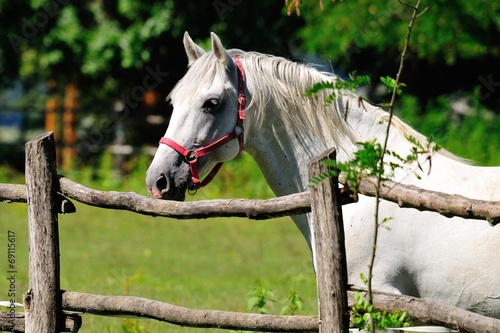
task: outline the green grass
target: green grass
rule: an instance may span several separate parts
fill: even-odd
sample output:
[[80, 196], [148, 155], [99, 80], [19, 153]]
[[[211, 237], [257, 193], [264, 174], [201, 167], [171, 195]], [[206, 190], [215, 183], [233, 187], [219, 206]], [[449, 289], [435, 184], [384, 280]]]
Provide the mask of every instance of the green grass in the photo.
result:
[[[272, 290], [278, 302], [269, 304], [271, 313], [278, 314], [284, 305], [280, 302], [287, 297], [291, 288], [295, 287], [304, 301], [304, 311], [297, 314], [317, 314], [316, 288], [309, 251], [305, 242], [290, 218], [256, 221], [238, 218], [195, 220], [177, 220], [158, 217], [154, 218], [127, 212], [95, 208], [76, 203], [77, 213], [59, 216], [61, 255], [61, 289], [107, 295], [131, 295], [154, 299], [181, 306], [198, 309], [212, 309], [244, 312], [247, 308], [248, 292], [259, 285]], [[222, 196], [220, 192], [225, 191], [225, 197], [268, 197], [272, 195], [250, 158], [245, 156], [228, 164], [214, 183], [188, 199], [195, 200]], [[0, 237], [6, 238], [7, 230], [14, 230], [17, 236], [16, 245], [17, 262], [16, 301], [22, 302], [22, 294], [28, 287], [27, 208], [25, 204], [10, 204], [0, 203]], [[84, 170], [79, 175], [82, 179], [71, 177], [75, 181], [99, 189], [112, 189], [114, 182], [123, 190], [133, 190], [146, 195], [143, 180], [146, 166], [139, 165], [124, 182], [116, 183], [103, 171], [101, 177], [94, 182], [88, 179]], [[81, 333], [100, 332], [115, 332], [124, 333], [123, 325], [127, 323], [124, 319], [84, 315]], [[140, 320], [138, 325], [148, 332], [222, 332], [223, 330], [184, 328], [151, 320]], [[8, 287], [6, 279], [0, 279], [0, 300], [8, 299], [6, 294]], [[1, 260], [0, 270], [7, 271], [6, 260]], [[11, 182], [8, 178], [0, 182]]]

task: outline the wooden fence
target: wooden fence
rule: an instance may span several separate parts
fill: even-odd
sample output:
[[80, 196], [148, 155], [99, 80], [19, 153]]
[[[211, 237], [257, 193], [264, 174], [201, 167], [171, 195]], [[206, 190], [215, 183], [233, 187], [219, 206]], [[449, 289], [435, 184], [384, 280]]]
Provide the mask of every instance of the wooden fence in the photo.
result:
[[[54, 138], [52, 133], [46, 133], [26, 143], [26, 185], [0, 184], [0, 201], [28, 203], [29, 257], [29, 289], [24, 296], [25, 313], [0, 312], [0, 330], [33, 333], [77, 332], [83, 323], [79, 315], [67, 315], [62, 311], [69, 311], [101, 315], [128, 315], [159, 320], [176, 325], [274, 332], [348, 332], [348, 308], [353, 302], [353, 290], [348, 290], [341, 210], [341, 205], [349, 201], [348, 196], [339, 193], [337, 178], [325, 182], [307, 192], [266, 200], [251, 200], [237, 199], [190, 202], [171, 202], [144, 197], [133, 193], [107, 192], [94, 190], [57, 175]], [[98, 207], [133, 211], [141, 214], [179, 218], [201, 218], [227, 216], [236, 216], [260, 219], [311, 212], [315, 217], [314, 233], [316, 257], [321, 259], [316, 262], [319, 316], [279, 316], [204, 310], [193, 310], [144, 298], [124, 296], [106, 296], [59, 290], [59, 251], [58, 214], [75, 212], [75, 208], [67, 198]], [[402, 310], [408, 312], [410, 316], [425, 323], [449, 326], [465, 332], [500, 332], [500, 320], [486, 317], [429, 300], [405, 296], [392, 296], [376, 292], [373, 299], [375, 308], [388, 311]], [[500, 222], [500, 208], [498, 203], [474, 200], [452, 195], [454, 205], [450, 206], [446, 199], [447, 195], [390, 183], [386, 183], [382, 190], [382, 198], [396, 202], [402, 206], [436, 211], [442, 214], [484, 219], [493, 224]], [[328, 157], [334, 158], [334, 150], [324, 153], [308, 165], [310, 175], [315, 175], [326, 167], [320, 162]], [[373, 195], [373, 184], [361, 182], [361, 194]]]

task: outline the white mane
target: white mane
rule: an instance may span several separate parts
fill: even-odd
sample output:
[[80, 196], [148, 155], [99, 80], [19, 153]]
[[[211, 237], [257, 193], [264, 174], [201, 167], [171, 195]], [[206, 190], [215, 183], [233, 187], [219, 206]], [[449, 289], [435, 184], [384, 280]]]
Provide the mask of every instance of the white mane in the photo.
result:
[[[253, 52], [244, 53], [237, 51], [233, 54], [243, 59], [246, 71], [258, 78], [258, 89], [253, 89], [252, 104], [264, 106], [270, 103], [275, 103], [274, 110], [282, 113], [281, 118], [290, 125], [316, 138], [327, 141], [330, 146], [336, 145], [344, 147], [353, 145], [356, 140], [355, 134], [343, 119], [339, 111], [339, 106], [337, 102], [326, 105], [325, 101], [331, 92], [327, 90], [323, 90], [311, 97], [304, 97], [305, 92], [315, 84], [321, 82], [329, 82], [337, 80], [337, 76], [320, 72], [309, 66], [293, 62], [281, 57], [272, 56]], [[264, 120], [264, 115], [260, 114], [256, 116], [258, 123]]]
[[[305, 131], [312, 131], [323, 140], [328, 140], [331, 146], [335, 144], [341, 147], [349, 146], [356, 142], [360, 141], [341, 115], [342, 105], [342, 97], [358, 97], [347, 91], [335, 91], [339, 98], [329, 105], [324, 102], [333, 91], [325, 89], [309, 97], [305, 97], [304, 93], [315, 84], [321, 82], [332, 82], [340, 79], [336, 76], [329, 73], [321, 72], [310, 66], [293, 62], [281, 57], [267, 55], [255, 52], [244, 52], [237, 50], [232, 50], [233, 56], [243, 57], [247, 70], [259, 77], [259, 89], [255, 89], [252, 98], [254, 103], [265, 105], [271, 101], [276, 104], [276, 109], [283, 113], [283, 119], [287, 120], [295, 126], [300, 123]], [[414, 138], [424, 147], [429, 147], [429, 142], [427, 138], [397, 117], [392, 116], [391, 127], [407, 140], [410, 136]], [[376, 119], [374, 123], [382, 122], [387, 123], [390, 114], [380, 108], [370, 105], [365, 111], [372, 113]], [[439, 149], [438, 153], [454, 160], [469, 164], [468, 160], [460, 158], [444, 149]]]

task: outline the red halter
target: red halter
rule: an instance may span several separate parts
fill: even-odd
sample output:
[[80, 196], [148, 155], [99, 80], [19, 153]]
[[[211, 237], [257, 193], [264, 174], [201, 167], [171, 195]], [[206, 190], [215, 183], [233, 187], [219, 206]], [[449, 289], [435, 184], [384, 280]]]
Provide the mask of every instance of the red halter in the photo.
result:
[[243, 150], [244, 144], [244, 138], [243, 121], [246, 117], [246, 113], [245, 109], [246, 105], [245, 88], [245, 74], [243, 66], [241, 62], [238, 58], [233, 58], [234, 61], [237, 67], [238, 79], [238, 116], [236, 126], [232, 132], [221, 137], [200, 148], [192, 150], [187, 149], [170, 139], [165, 137], [160, 138], [159, 143], [167, 145], [185, 157], [190, 166], [190, 170], [192, 175], [192, 186], [188, 189], [195, 190], [205, 186], [212, 181], [224, 162], [218, 162], [202, 182], [200, 181], [198, 171], [197, 159], [212, 152], [216, 149], [237, 138], [239, 141], [239, 154]]

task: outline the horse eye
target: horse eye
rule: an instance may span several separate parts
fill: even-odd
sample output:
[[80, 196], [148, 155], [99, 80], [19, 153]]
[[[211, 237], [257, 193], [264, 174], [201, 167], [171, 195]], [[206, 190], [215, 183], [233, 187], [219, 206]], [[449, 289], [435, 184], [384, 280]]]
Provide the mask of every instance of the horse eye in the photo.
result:
[[208, 112], [212, 112], [216, 110], [219, 105], [219, 100], [215, 98], [211, 98], [213, 99], [209, 99], [204, 103], [202, 108], [206, 111]]

